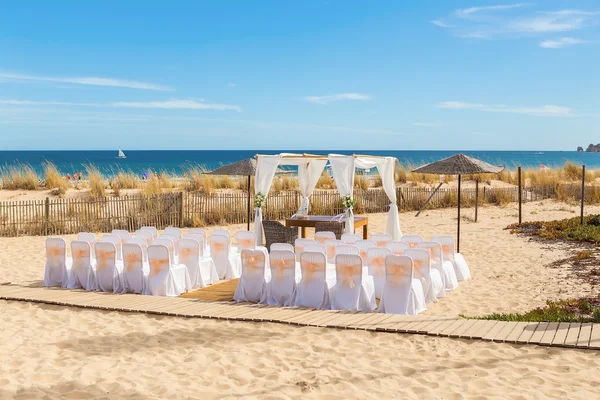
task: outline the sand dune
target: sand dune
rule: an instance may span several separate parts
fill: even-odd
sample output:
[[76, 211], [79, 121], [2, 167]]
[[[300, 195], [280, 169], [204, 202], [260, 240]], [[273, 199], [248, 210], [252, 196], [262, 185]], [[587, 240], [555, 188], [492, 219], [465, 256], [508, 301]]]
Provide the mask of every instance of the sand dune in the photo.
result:
[[[595, 398], [600, 380], [600, 360], [598, 352], [478, 342], [420, 336], [299, 327], [275, 324], [216, 321], [85, 310], [14, 302], [0, 302], [0, 399], [56, 398], [63, 394], [68, 398], [273, 398], [362, 398]], [[504, 227], [516, 219], [516, 206], [503, 208], [487, 207], [480, 210], [480, 223], [463, 222], [462, 252], [471, 266], [473, 278], [436, 304], [429, 305], [425, 315], [478, 315], [493, 312], [521, 311], [542, 305], [548, 299], [566, 298], [590, 294], [592, 287], [567, 276], [567, 271], [543, 266], [568, 254], [566, 246], [540, 243], [511, 235]], [[0, 280], [36, 285], [43, 275], [44, 237], [0, 238]], [[427, 211], [416, 219], [413, 214], [401, 214], [402, 231], [426, 236], [455, 233], [456, 209]], [[524, 209], [525, 220], [572, 217], [576, 208], [553, 202], [527, 204]], [[384, 214], [369, 215], [371, 233], [382, 232], [384, 224]], [[465, 210], [464, 216], [472, 216], [473, 210]]]

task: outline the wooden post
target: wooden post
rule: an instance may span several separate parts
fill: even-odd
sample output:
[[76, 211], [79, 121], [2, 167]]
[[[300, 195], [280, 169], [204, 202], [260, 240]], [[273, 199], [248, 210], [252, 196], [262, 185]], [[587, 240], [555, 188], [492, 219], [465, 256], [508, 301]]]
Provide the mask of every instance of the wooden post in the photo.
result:
[[519, 226], [522, 222], [522, 168], [518, 166], [518, 219]]
[[582, 167], [582, 178], [581, 197], [581, 201], [580, 220], [580, 224], [583, 225], [584, 223], [584, 211], [585, 191], [585, 176], [586, 168], [584, 164]]
[[45, 233], [47, 237], [49, 234], [49, 214], [50, 204], [49, 197], [46, 197], [45, 202]]
[[179, 219], [178, 223], [179, 222], [178, 226], [181, 228], [183, 227], [184, 223], [184, 217], [183, 219], [184, 211], [183, 196], [183, 192], [180, 192], [178, 197], [179, 209]]
[[459, 173], [458, 178], [458, 210], [457, 231], [457, 248], [456, 252], [459, 253], [460, 251], [460, 230], [461, 214], [460, 209], [461, 211], [461, 176]]
[[478, 208], [479, 190], [479, 178], [476, 178], [476, 183], [475, 202], [475, 222], [477, 222], [478, 218]]
[[247, 228], [248, 232], [250, 230], [251, 210], [251, 205], [250, 207], [251, 199], [251, 177], [249, 174], [248, 178], [247, 187], [248, 192], [247, 205]]
[[435, 194], [440, 188], [441, 187], [443, 183], [441, 181], [439, 184], [434, 190], [426, 201], [423, 205], [419, 210], [415, 216], [416, 217], [418, 217], [423, 210], [424, 210]]

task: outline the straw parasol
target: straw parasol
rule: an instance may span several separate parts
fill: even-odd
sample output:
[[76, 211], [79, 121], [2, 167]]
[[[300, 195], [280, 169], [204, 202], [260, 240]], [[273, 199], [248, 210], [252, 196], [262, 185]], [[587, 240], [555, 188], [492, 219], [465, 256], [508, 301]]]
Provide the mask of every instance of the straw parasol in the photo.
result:
[[[422, 173], [444, 175], [458, 175], [458, 210], [457, 233], [457, 253], [460, 249], [460, 230], [461, 184], [461, 175], [466, 174], [499, 173], [505, 168], [500, 166], [495, 166], [478, 159], [461, 154], [457, 154], [450, 157], [428, 164], [422, 166], [412, 171], [416, 173]], [[476, 197], [478, 193], [478, 181], [476, 181]]]
[[[251, 185], [251, 177], [256, 174], [257, 161], [253, 158], [248, 158], [234, 163], [222, 166], [208, 173], [214, 175], [247, 176], [247, 188], [248, 192], [247, 209], [247, 229], [250, 230], [251, 206], [251, 195], [250, 191]], [[277, 173], [283, 173], [284, 171], [278, 168]]]

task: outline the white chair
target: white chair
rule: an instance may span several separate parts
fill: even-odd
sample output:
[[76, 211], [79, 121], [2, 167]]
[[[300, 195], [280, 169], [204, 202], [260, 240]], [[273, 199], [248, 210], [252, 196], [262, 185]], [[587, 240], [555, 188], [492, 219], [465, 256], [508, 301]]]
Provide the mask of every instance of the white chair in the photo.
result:
[[374, 292], [368, 294], [362, 284], [363, 274], [362, 260], [358, 254], [338, 254], [336, 257], [336, 282], [331, 291], [331, 308], [334, 310], [343, 310], [372, 312], [376, 307], [376, 302]]
[[186, 236], [179, 240], [179, 263], [186, 266], [188, 271], [193, 289], [204, 287], [219, 281], [219, 279], [213, 260], [209, 257], [202, 257], [201, 253], [202, 249], [202, 244], [197, 240]]
[[304, 252], [319, 252], [325, 254], [327, 253], [326, 246], [320, 243], [311, 243], [313, 244], [309, 244], [304, 247]]
[[362, 236], [358, 234], [350, 233], [345, 233], [341, 235], [341, 241], [347, 244], [354, 244], [356, 241], [361, 240], [362, 240]]
[[46, 260], [43, 284], [41, 285], [48, 287], [56, 286], [67, 287], [71, 277], [71, 263], [66, 256], [66, 243], [64, 239], [60, 238], [48, 238], [46, 241]]
[[325, 244], [326, 250], [327, 263], [333, 264], [335, 263], [336, 247], [340, 244], [342, 244], [341, 240], [333, 239], [329, 239], [331, 240], [326, 240]]
[[[149, 271], [149, 266], [144, 262], [143, 249], [141, 244], [131, 242], [123, 244], [123, 293], [134, 293], [143, 294], [147, 285], [148, 276], [148, 272], [145, 273], [144, 270]], [[144, 242], [143, 238], [136, 238], [140, 240]]]
[[95, 249], [96, 247], [96, 290], [107, 292], [121, 293], [123, 289], [122, 279], [123, 263], [117, 259], [117, 249], [115, 244], [109, 241], [96, 242]]
[[455, 271], [458, 282], [466, 280], [471, 279], [471, 273], [466, 261], [463, 256], [459, 253], [455, 253], [455, 245], [454, 240], [452, 236], [433, 236], [431, 241], [441, 243], [444, 259], [449, 261], [453, 264]]
[[182, 231], [180, 228], [174, 227], [168, 227], [164, 229], [164, 233], [166, 234], [175, 235], [178, 240], [182, 238]]
[[119, 235], [111, 234], [107, 234], [109, 235], [104, 235], [100, 241], [101, 242], [110, 243], [114, 244], [116, 251], [116, 259], [119, 261], [123, 260], [122, 259], [122, 248], [123, 240]]
[[73, 289], [83, 288], [84, 290], [91, 291], [96, 290], [96, 268], [95, 261], [92, 257], [91, 247], [89, 242], [80, 240], [71, 241], [72, 266], [71, 279], [68, 288]]
[[296, 296], [294, 305], [298, 307], [304, 307], [318, 309], [330, 309], [331, 305], [328, 286], [326, 279], [326, 266], [327, 260], [324, 254], [316, 252], [308, 252], [304, 251], [300, 257], [301, 273], [302, 277], [300, 282], [296, 285]]
[[203, 238], [204, 246], [204, 251], [207, 251], [208, 239], [207, 233], [205, 229], [197, 228], [190, 228], [187, 235], [198, 235], [202, 237]]
[[388, 242], [392, 240], [392, 236], [385, 234], [372, 234], [374, 235], [370, 235], [370, 239], [376, 242], [377, 247], [385, 247], [385, 246]]
[[112, 235], [115, 235], [120, 237], [121, 239], [121, 243], [123, 244], [131, 237], [130, 233], [126, 230], [123, 230], [113, 229], [111, 232]]
[[159, 244], [154, 244], [148, 247], [148, 255], [149, 269], [148, 282], [144, 294], [158, 296], [178, 296], [191, 288], [191, 283], [189, 275], [185, 266], [177, 264], [172, 264], [169, 250], [166, 246]]
[[78, 234], [77, 239], [79, 241], [83, 241], [88, 242], [91, 248], [91, 260], [95, 259], [95, 244], [97, 241], [97, 239], [95, 234], [90, 232], [82, 232]]
[[236, 232], [236, 236], [237, 248], [238, 252], [241, 254], [242, 250], [247, 249], [254, 250], [256, 247], [256, 236], [254, 232], [245, 230], [240, 231]]
[[286, 243], [272, 243], [270, 249], [270, 251], [283, 250], [288, 250], [294, 252], [294, 246], [290, 244]]
[[239, 256], [233, 257], [229, 257], [230, 249], [230, 240], [227, 236], [215, 234], [212, 234], [210, 238], [210, 255], [213, 260], [216, 269], [219, 277], [219, 279], [233, 279], [240, 276], [240, 267], [239, 263], [240, 259]]
[[397, 241], [390, 241], [384, 246], [389, 249], [393, 255], [403, 255], [405, 251], [409, 249], [410, 247], [407, 242]]
[[233, 300], [237, 302], [250, 302], [257, 303], [264, 299], [266, 287], [265, 278], [265, 257], [263, 252], [259, 250], [244, 249], [241, 254], [242, 266], [241, 276], [234, 294]]
[[360, 252], [357, 246], [349, 244], [339, 244], [335, 249], [336, 258], [337, 260], [337, 255], [347, 254], [360, 256]]
[[176, 263], [175, 258], [175, 246], [172, 237], [166, 236], [161, 236], [153, 241], [151, 245], [161, 245], [165, 246], [169, 250], [169, 254], [171, 262], [172, 263]]
[[224, 229], [214, 229], [211, 235], [217, 235], [226, 236], [229, 240], [231, 239], [231, 235], [229, 231]]
[[423, 242], [423, 238], [421, 236], [417, 235], [403, 235], [400, 240], [400, 241], [404, 242], [408, 244], [410, 248], [416, 248], [418, 243], [419, 243]]
[[145, 230], [151, 232], [153, 236], [155, 239], [158, 238], [159, 233], [157, 229], [153, 226], [143, 226], [139, 229], [141, 230]]
[[388, 248], [375, 247], [367, 250], [367, 258], [368, 274], [373, 277], [374, 282], [375, 298], [381, 298], [385, 281], [385, 258], [392, 253]]
[[143, 238], [146, 242], [146, 246], [149, 246], [152, 242], [154, 240], [154, 236], [152, 234], [149, 230], [139, 230], [134, 232], [134, 237], [138, 237]]
[[200, 246], [200, 257], [204, 257], [206, 250], [206, 244], [205, 239], [202, 235], [194, 234], [188, 234], [183, 238], [192, 239], [193, 239], [199, 242]]
[[401, 255], [388, 255], [385, 260], [386, 268], [384, 289], [379, 305], [378, 312], [382, 313], [395, 314], [416, 315], [421, 312], [426, 310], [425, 299], [421, 282], [419, 279], [413, 277], [413, 262], [410, 257]]
[[443, 297], [445, 294], [444, 287], [441, 275], [437, 269], [432, 269], [428, 250], [415, 248], [406, 250], [405, 255], [410, 257], [413, 261], [414, 270], [415, 274], [422, 284], [426, 302], [437, 302], [438, 297]]
[[164, 233], [158, 237], [161, 238], [167, 238], [172, 240], [173, 244], [173, 251], [174, 259], [178, 261], [179, 254], [178, 243], [179, 239], [176, 235], [168, 233]]
[[372, 240], [362, 240], [362, 239], [357, 241], [353, 244], [359, 249], [359, 254], [363, 260], [363, 266], [367, 266], [367, 253], [368, 249], [377, 247], [376, 242]]
[[315, 235], [315, 241], [319, 243], [324, 245], [326, 240], [336, 240], [336, 238], [335, 233], [327, 231], [322, 231], [320, 232], [316, 232]]
[[450, 291], [455, 289], [458, 287], [458, 283], [454, 268], [451, 262], [444, 260], [442, 249], [441, 245], [437, 242], [422, 242], [417, 245], [417, 248], [421, 248], [429, 250], [432, 268], [436, 269], [440, 272], [444, 286], [444, 291]]
[[128, 239], [126, 243], [135, 244], [137, 244], [141, 247], [143, 260], [145, 262], [147, 262], [147, 251], [148, 245], [144, 237], [138, 236], [133, 236]]
[[311, 239], [301, 238], [297, 238], [294, 243], [294, 247], [296, 256], [296, 260], [299, 261], [301, 253], [303, 252], [306, 245], [311, 244], [316, 244], [316, 241], [315, 241]]
[[266, 295], [263, 302], [270, 306], [282, 306], [286, 307], [294, 305], [296, 293], [296, 282], [295, 278], [296, 270], [296, 264], [295, 255], [292, 251], [286, 250], [275, 250], [270, 253], [270, 263], [271, 278], [266, 287]]

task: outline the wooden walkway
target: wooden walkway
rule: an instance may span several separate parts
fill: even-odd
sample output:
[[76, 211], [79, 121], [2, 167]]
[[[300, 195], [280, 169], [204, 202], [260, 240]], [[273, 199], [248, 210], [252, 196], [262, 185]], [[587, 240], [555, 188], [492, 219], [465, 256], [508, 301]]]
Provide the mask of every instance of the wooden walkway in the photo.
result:
[[15, 285], [0, 286], [0, 300], [21, 301], [115, 311], [134, 312], [183, 317], [211, 318], [229, 320], [261, 322], [273, 322], [306, 326], [402, 333], [407, 333], [518, 344], [531, 344], [595, 350], [600, 350], [600, 324], [584, 323], [547, 323], [513, 322], [420, 316], [415, 317], [387, 314], [350, 312], [346, 311], [328, 311], [298, 308], [273, 307], [251, 304], [237, 304], [230, 301], [208, 301], [188, 298], [158, 297], [129, 294], [115, 294], [53, 288], [34, 288]]

